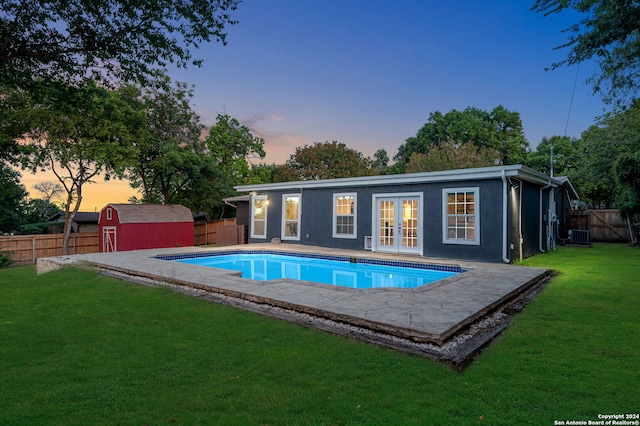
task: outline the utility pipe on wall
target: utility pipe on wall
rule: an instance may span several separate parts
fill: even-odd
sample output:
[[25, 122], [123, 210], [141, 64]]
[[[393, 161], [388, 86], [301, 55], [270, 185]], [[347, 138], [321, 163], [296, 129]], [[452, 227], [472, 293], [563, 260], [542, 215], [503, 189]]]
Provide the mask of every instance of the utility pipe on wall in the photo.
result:
[[511, 261], [507, 254], [508, 234], [508, 204], [507, 200], [508, 194], [508, 185], [504, 168], [501, 172], [501, 177], [503, 184], [503, 231], [502, 258], [505, 263], [510, 263]]
[[[540, 203], [539, 210], [539, 248], [540, 252], [547, 252], [543, 247], [543, 194], [544, 190], [552, 187], [551, 182], [545, 186], [540, 188], [539, 197], [539, 205]], [[548, 216], [547, 222], [550, 220]], [[547, 242], [548, 244], [548, 239]]]
[[519, 190], [518, 213], [518, 233], [519, 255], [519, 260], [522, 261], [523, 259], [523, 246], [522, 223], [522, 200], [523, 182], [519, 181]]

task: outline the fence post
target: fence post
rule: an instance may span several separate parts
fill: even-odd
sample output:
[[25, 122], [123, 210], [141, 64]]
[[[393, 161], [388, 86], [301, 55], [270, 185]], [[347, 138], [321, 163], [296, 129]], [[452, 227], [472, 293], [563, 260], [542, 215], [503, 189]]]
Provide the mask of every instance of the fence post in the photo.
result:
[[32, 238], [32, 264], [36, 264], [36, 237]]

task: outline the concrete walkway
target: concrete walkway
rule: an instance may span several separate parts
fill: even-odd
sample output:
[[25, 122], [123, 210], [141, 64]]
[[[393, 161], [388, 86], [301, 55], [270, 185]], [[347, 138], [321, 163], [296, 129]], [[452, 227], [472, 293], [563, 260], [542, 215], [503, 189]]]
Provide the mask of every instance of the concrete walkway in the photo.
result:
[[[429, 259], [412, 256], [389, 255], [379, 253], [347, 251], [295, 245], [252, 244], [242, 246], [215, 248], [192, 247], [78, 255], [38, 259], [38, 274], [70, 264], [87, 262], [102, 270], [125, 274], [132, 279], [136, 277], [185, 286], [213, 293], [304, 313], [364, 328], [417, 342], [426, 342], [440, 345], [457, 332], [508, 302], [544, 278], [549, 272], [545, 269], [521, 267], [512, 265]], [[290, 251], [364, 258], [364, 257], [437, 264], [458, 265], [468, 271], [416, 289], [395, 289], [389, 288], [355, 289], [284, 279], [263, 282], [240, 278], [237, 272], [156, 259], [156, 255], [225, 251], [230, 249]]]

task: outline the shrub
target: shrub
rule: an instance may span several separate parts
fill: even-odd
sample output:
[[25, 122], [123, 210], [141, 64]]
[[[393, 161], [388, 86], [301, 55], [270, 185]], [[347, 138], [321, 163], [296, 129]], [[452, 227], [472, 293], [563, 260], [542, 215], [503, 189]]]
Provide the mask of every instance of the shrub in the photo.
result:
[[63, 232], [64, 223], [60, 222], [42, 222], [40, 223], [35, 223], [23, 225], [19, 227], [17, 234], [22, 235], [47, 234], [58, 234]]
[[5, 268], [9, 266], [13, 263], [11, 259], [9, 257], [7, 253], [1, 252], [0, 253], [0, 269]]

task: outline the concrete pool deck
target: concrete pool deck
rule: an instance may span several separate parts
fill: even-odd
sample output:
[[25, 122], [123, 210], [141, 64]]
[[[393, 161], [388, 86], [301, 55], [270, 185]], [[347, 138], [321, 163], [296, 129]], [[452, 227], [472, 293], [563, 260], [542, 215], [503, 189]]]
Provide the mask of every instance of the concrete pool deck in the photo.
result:
[[[153, 283], [165, 283], [200, 292], [196, 296], [211, 295], [220, 297], [209, 300], [225, 303], [224, 298], [255, 304], [250, 310], [313, 326], [313, 321], [297, 321], [290, 316], [273, 313], [272, 307], [353, 326], [375, 333], [430, 346], [422, 351], [428, 356], [432, 351], [438, 358], [436, 349], [473, 324], [503, 308], [547, 279], [550, 270], [499, 264], [428, 258], [406, 255], [396, 255], [283, 244], [266, 243], [227, 247], [206, 248], [192, 247], [75, 255], [38, 259], [37, 269], [39, 274], [71, 264], [88, 264], [104, 272], [113, 274], [132, 281], [146, 280]], [[323, 254], [338, 256], [385, 259], [399, 261], [459, 266], [468, 271], [415, 289], [376, 288], [370, 289], [354, 289], [287, 279], [268, 281], [256, 281], [239, 277], [236, 272], [157, 259], [159, 255], [228, 251], [229, 250], [269, 250]], [[337, 332], [358, 338], [359, 332]], [[402, 351], [402, 345], [390, 344], [386, 345]], [[242, 303], [226, 303], [243, 308]], [[379, 338], [363, 339], [378, 343]], [[332, 331], [330, 327], [317, 327]]]

